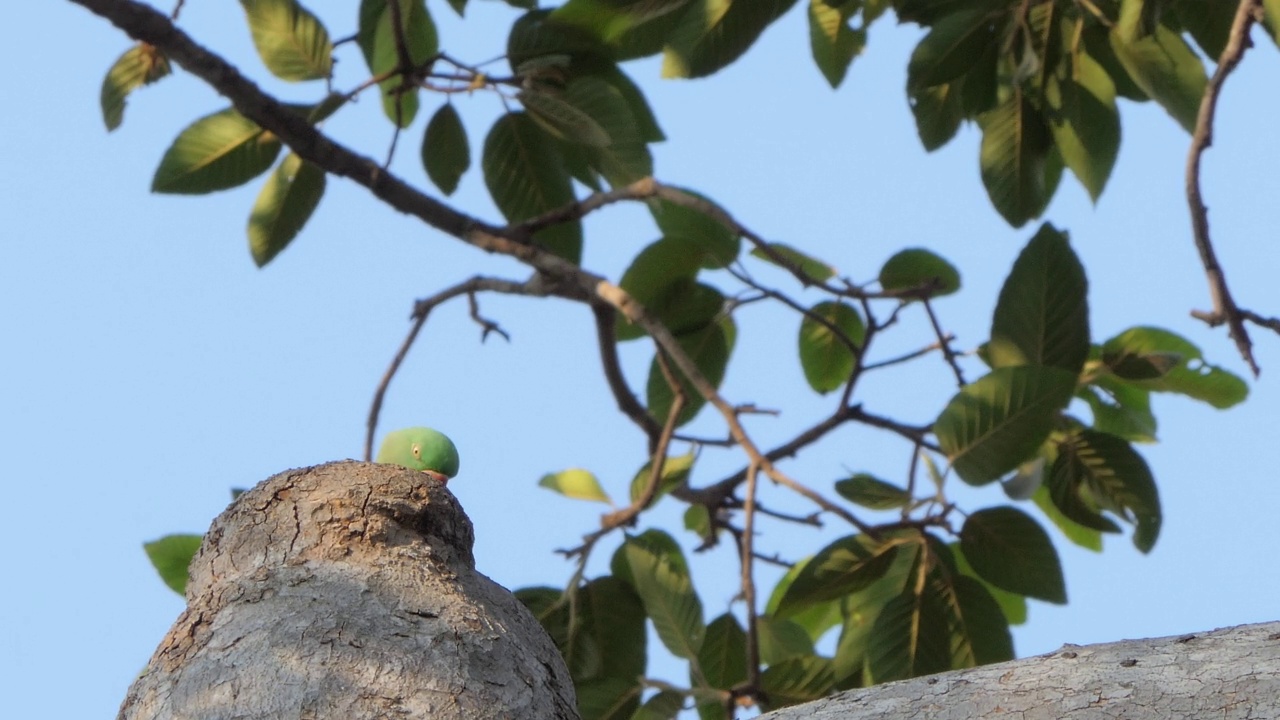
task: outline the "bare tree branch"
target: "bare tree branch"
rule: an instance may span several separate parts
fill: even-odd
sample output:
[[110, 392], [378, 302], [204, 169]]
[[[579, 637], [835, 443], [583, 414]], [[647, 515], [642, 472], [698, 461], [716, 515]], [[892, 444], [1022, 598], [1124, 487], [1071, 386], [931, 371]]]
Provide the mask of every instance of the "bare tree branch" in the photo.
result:
[[1252, 345], [1245, 323], [1246, 317], [1233, 298], [1210, 237], [1208, 213], [1200, 188], [1200, 166], [1203, 153], [1212, 143], [1217, 103], [1226, 79], [1239, 63], [1250, 44], [1248, 31], [1261, 17], [1262, 9], [1261, 0], [1240, 0], [1232, 25], [1227, 44], [1207, 85], [1199, 110], [1186, 165], [1186, 190], [1192, 221], [1194, 241], [1207, 277], [1213, 306], [1211, 312], [1193, 311], [1192, 315], [1214, 326], [1227, 323], [1231, 338], [1256, 377], [1261, 371], [1253, 354]]
[[442, 291], [430, 297], [416, 302], [411, 316], [413, 322], [408, 333], [376, 388], [366, 424], [366, 434], [364, 446], [364, 460], [372, 460], [373, 442], [382, 405], [388, 388], [433, 309], [454, 298], [464, 295], [469, 297], [471, 317], [483, 326], [482, 340], [490, 331], [495, 330], [509, 340], [508, 335], [495, 324], [479, 316], [474, 294], [485, 291], [532, 296], [546, 296], [546, 290], [531, 282], [522, 283], [498, 278], [477, 276]]

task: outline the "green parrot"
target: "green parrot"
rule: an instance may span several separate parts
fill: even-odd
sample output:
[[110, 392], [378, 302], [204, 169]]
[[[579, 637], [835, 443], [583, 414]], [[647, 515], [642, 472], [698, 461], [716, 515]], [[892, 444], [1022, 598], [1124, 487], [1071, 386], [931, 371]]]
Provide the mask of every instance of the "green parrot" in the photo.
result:
[[391, 432], [384, 438], [375, 462], [393, 464], [424, 472], [446, 484], [459, 470], [459, 457], [456, 447], [448, 437], [433, 429], [425, 427], [412, 427]]

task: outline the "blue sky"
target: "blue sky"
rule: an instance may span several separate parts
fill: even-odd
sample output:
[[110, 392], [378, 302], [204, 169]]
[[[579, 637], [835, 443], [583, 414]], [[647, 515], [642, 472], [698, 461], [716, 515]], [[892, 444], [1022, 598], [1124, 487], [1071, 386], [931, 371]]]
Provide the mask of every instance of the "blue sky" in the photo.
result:
[[[184, 72], [131, 98], [122, 129], [108, 136], [96, 107], [102, 75], [129, 42], [103, 21], [67, 1], [14, 4], [0, 58], [10, 71], [0, 129], [0, 337], [0, 430], [11, 510], [0, 531], [9, 590], [0, 595], [0, 684], [13, 717], [48, 716], [51, 697], [65, 717], [109, 717], [183, 604], [154, 576], [140, 544], [171, 532], [201, 532], [229, 500], [229, 492], [290, 468], [359, 455], [370, 394], [405, 332], [411, 302], [478, 272], [523, 280], [520, 265], [487, 256], [383, 208], [358, 186], [336, 180], [301, 238], [264, 271], [252, 266], [243, 229], [258, 185], [198, 198], [150, 195], [154, 165], [182, 126], [227, 104]], [[937, 305], [943, 322], [968, 349], [985, 339], [1000, 281], [1035, 225], [1013, 231], [993, 211], [978, 180], [976, 132], [971, 128], [933, 155], [922, 150], [904, 97], [905, 63], [919, 31], [881, 21], [841, 90], [832, 92], [809, 60], [803, 11], [782, 19], [743, 60], [708, 81], [660, 81], [656, 62], [630, 64], [671, 140], [654, 148], [658, 178], [706, 192], [763, 236], [812, 250], [855, 279], [869, 280], [892, 253], [905, 246], [932, 247], [960, 267], [965, 289]], [[437, 311], [393, 386], [381, 427], [429, 424], [449, 432], [462, 452], [462, 473], [452, 487], [476, 524], [478, 568], [507, 587], [565, 583], [573, 568], [553, 552], [593, 528], [603, 507], [565, 500], [535, 486], [542, 473], [577, 466], [595, 471], [617, 498], [643, 459], [643, 438], [614, 409], [599, 371], [589, 312], [563, 301], [482, 297], [481, 309], [513, 335], [482, 344], [462, 302]], [[1181, 633], [1275, 618], [1278, 491], [1268, 453], [1280, 436], [1280, 341], [1255, 330], [1263, 376], [1245, 405], [1223, 412], [1175, 396], [1156, 399], [1161, 444], [1142, 448], [1158, 480], [1165, 512], [1164, 534], [1149, 557], [1114, 537], [1100, 556], [1059, 541], [1071, 604], [1033, 604], [1029, 624], [1014, 630], [1021, 656], [1073, 644]], [[1096, 208], [1067, 176], [1045, 218], [1068, 230], [1089, 274], [1092, 330], [1099, 340], [1138, 323], [1167, 327], [1197, 342], [1211, 360], [1244, 374], [1230, 341], [1187, 316], [1208, 298], [1190, 237], [1181, 173], [1189, 138], [1157, 106], [1123, 104], [1124, 142], [1111, 182]], [[1204, 179], [1215, 237], [1238, 300], [1265, 314], [1280, 313], [1273, 200], [1280, 191], [1274, 93], [1277, 51], [1259, 34], [1259, 42], [1227, 87]], [[742, 317], [738, 351], [722, 391], [730, 400], [786, 409], [782, 418], [751, 417], [748, 428], [765, 448], [787, 439], [829, 407], [806, 390], [794, 353], [796, 318], [759, 308]], [[908, 449], [874, 432], [851, 427], [783, 468], [816, 487], [861, 469], [900, 478]], [[932, 358], [869, 382], [861, 394], [869, 409], [914, 423], [932, 420], [954, 387], [945, 365]], [[585, 265], [614, 277], [658, 232], [640, 207], [617, 207], [588, 218]], [[513, 10], [476, 0], [465, 25], [432, 0], [446, 50], [477, 62], [498, 56]], [[264, 77], [235, 4], [189, 4], [182, 20], [190, 31], [256, 77]], [[375, 102], [363, 102], [326, 126], [344, 141], [380, 158], [390, 137]], [[695, 559], [695, 580], [710, 616], [723, 611], [736, 591], [734, 559], [724, 549]], [[831, 522], [823, 532], [765, 522], [760, 549], [793, 556], [845, 531]], [[502, 107], [487, 96], [458, 99], [477, 156], [483, 132]], [[882, 352], [927, 345], [929, 330], [921, 316], [909, 312]], [[474, 169], [453, 200], [463, 210], [498, 219]], [[693, 482], [711, 482], [740, 467], [737, 455], [711, 450], [701, 457]], [[394, 169], [422, 186], [416, 151], [425, 116], [406, 137]], [[642, 387], [649, 356], [636, 342], [623, 359], [633, 387]], [[678, 528], [681, 507], [667, 500], [652, 514], [654, 524]], [[1001, 503], [998, 488], [962, 493], [967, 508]], [[267, 85], [294, 101], [316, 99], [319, 88]], [[808, 506], [768, 487], [765, 501], [801, 512]], [[357, 58], [347, 52], [342, 86], [358, 83]], [[705, 413], [693, 428], [720, 436], [716, 419]], [[679, 682], [683, 676], [664, 664], [654, 674]], [[333, 35], [350, 32], [329, 15]]]

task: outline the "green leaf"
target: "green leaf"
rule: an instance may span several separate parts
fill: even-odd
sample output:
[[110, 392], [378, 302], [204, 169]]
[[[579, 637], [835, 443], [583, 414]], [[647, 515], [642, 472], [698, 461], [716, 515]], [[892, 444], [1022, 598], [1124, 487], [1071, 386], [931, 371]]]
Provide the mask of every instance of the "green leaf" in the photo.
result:
[[[566, 170], [553, 138], [539, 128], [525, 113], [513, 112], [499, 117], [486, 138], [482, 154], [482, 166], [486, 184], [496, 204], [508, 221], [516, 223], [536, 216], [576, 201], [571, 180]], [[576, 263], [580, 259], [582, 244], [581, 224], [576, 220], [545, 228], [534, 235], [537, 244], [558, 255]]]
[[578, 468], [572, 468], [563, 471], [544, 475], [539, 481], [538, 485], [556, 492], [569, 498], [613, 504], [611, 500], [594, 474], [586, 470]]
[[1122, 0], [1119, 20], [1110, 31], [1110, 42], [1117, 58], [1134, 82], [1148, 95], [1155, 100], [1190, 134], [1194, 129], [1207, 81], [1205, 69], [1201, 60], [1179, 34], [1159, 23], [1146, 34], [1142, 18], [1146, 0]]
[[879, 543], [863, 535], [854, 535], [842, 538], [821, 549], [795, 577], [777, 604], [775, 614], [780, 617], [788, 617], [818, 603], [837, 599], [864, 589], [885, 575], [898, 553], [898, 542]]
[[1156, 442], [1157, 421], [1150, 408], [1150, 391], [1104, 375], [1094, 380], [1091, 386], [1079, 390], [1076, 395], [1085, 400], [1093, 413], [1093, 429], [1121, 437], [1132, 442]]
[[793, 658], [769, 667], [761, 674], [761, 689], [768, 702], [760, 703], [765, 711], [820, 699], [829, 695], [834, 686], [835, 680], [831, 661], [826, 658], [815, 656]]
[[608, 62], [590, 66], [590, 74], [612, 86], [623, 98], [627, 103], [639, 140], [647, 143], [664, 141], [666, 137], [658, 122], [643, 93], [631, 78], [616, 65]]
[[951, 669], [951, 655], [948, 615], [937, 596], [927, 592], [918, 593], [909, 588], [887, 602], [876, 616], [866, 642], [866, 670], [872, 682], [878, 683], [935, 673]]
[[[718, 290], [695, 282], [694, 279], [707, 255], [701, 244], [681, 236], [661, 239], [649, 245], [637, 255], [622, 277], [619, 285], [657, 319], [667, 325], [669, 330], [677, 334], [698, 330], [710, 323], [723, 309], [724, 299]], [[615, 331], [618, 341], [637, 339], [646, 334], [640, 326], [620, 315]]]
[[[934, 298], [952, 294], [960, 289], [960, 276], [955, 267], [942, 257], [928, 250], [920, 248], [910, 248], [898, 252], [885, 263], [879, 274], [879, 281], [885, 291], [920, 289], [931, 283], [934, 289], [928, 295]], [[918, 298], [909, 297], [905, 300], [911, 301]]]
[[552, 12], [551, 17], [556, 21], [570, 24], [588, 31], [604, 42], [614, 44], [628, 32], [649, 21], [666, 16], [685, 7], [689, 0], [569, 0]]
[[686, 566], [672, 562], [666, 554], [655, 551], [650, 545], [628, 537], [624, 543], [623, 550], [630, 569], [633, 586], [640, 597], [659, 637], [670, 652], [680, 658], [692, 659], [697, 657], [706, 630], [702, 615], [702, 604], [695, 592]]
[[[710, 324], [698, 330], [677, 336], [677, 340], [708, 382], [718, 388], [724, 376], [736, 333], [736, 328], [731, 318], [727, 317], [718, 322]], [[647, 385], [647, 405], [650, 413], [658, 423], [665, 423], [674, 399], [674, 393], [663, 374], [655, 358], [650, 367]], [[685, 399], [684, 407], [678, 417], [677, 425], [682, 425], [693, 419], [705, 404], [706, 400], [672, 362], [672, 370], [680, 381]]]
[[153, 46], [141, 43], [127, 50], [111, 67], [104, 78], [100, 94], [100, 103], [104, 122], [108, 131], [116, 129], [122, 122], [127, 96], [136, 89], [155, 82], [171, 73], [170, 64], [166, 56]]
[[1213, 59], [1220, 57], [1228, 40], [1237, 5], [1233, 3], [1214, 0], [1173, 0], [1171, 8], [1185, 30], [1190, 33], [1207, 56]]
[[[662, 471], [658, 483], [658, 487], [653, 499], [648, 507], [655, 503], [665, 494], [687, 482], [693, 463], [696, 458], [695, 453], [690, 452], [684, 455], [676, 456], [668, 456], [663, 463]], [[650, 481], [652, 470], [652, 463], [648, 462], [634, 475], [630, 488], [630, 497], [632, 502], [636, 502]]]
[[189, 576], [189, 567], [202, 542], [202, 536], [187, 534], [173, 534], [145, 544], [143, 547], [151, 562], [166, 585], [180, 595], [184, 594]]
[[1052, 542], [1039, 523], [1021, 511], [1008, 505], [976, 511], [968, 516], [960, 532], [960, 545], [966, 559], [981, 578], [1004, 590], [1059, 604], [1066, 604], [1066, 592], [1059, 559]]
[[268, 170], [274, 162], [282, 146], [278, 139], [233, 109], [228, 109], [201, 118], [183, 130], [165, 153], [154, 175], [152, 192], [179, 194], [201, 194], [239, 186]]
[[[788, 614], [787, 618], [801, 626], [808, 634], [811, 641], [816, 642], [830, 629], [841, 623], [841, 601], [814, 602], [807, 609]], [[809, 557], [795, 563], [775, 585], [766, 604], [765, 614], [776, 615], [779, 605], [796, 579], [813, 558]]]
[[1134, 327], [1112, 338], [1103, 345], [1103, 356], [1121, 357], [1126, 356], [1147, 357], [1177, 355], [1182, 361], [1171, 368], [1160, 377], [1142, 380], [1125, 380], [1136, 386], [1153, 391], [1178, 393], [1207, 403], [1216, 408], [1225, 409], [1241, 402], [1248, 396], [1248, 387], [1244, 380], [1230, 372], [1204, 362], [1199, 348], [1179, 335], [1163, 329], [1151, 327]]
[[[1101, 552], [1103, 548], [1102, 531], [1082, 525], [1068, 517], [1057, 507], [1052, 499], [1047, 485], [1043, 485], [1034, 492], [1032, 500], [1045, 515], [1060, 531], [1065, 538], [1080, 547], [1095, 552]], [[1119, 528], [1112, 523], [1108, 532], [1119, 532]], [[1101, 520], [1110, 523], [1105, 518]]]
[[604, 147], [609, 145], [611, 141], [608, 133], [587, 114], [562, 98], [562, 92], [550, 86], [535, 86], [518, 93], [517, 97], [524, 106], [530, 117], [538, 121], [547, 130], [561, 139], [574, 143], [594, 147]]
[[839, 388], [849, 380], [857, 359], [855, 349], [860, 348], [865, 338], [865, 325], [859, 313], [849, 305], [833, 301], [824, 301], [814, 306], [802, 319], [798, 335], [799, 357], [807, 382], [818, 393], [825, 394]]
[[824, 282], [836, 275], [836, 270], [831, 266], [790, 246], [780, 243], [768, 243], [769, 253], [758, 247], [753, 249], [750, 254], [771, 264], [793, 272], [797, 272], [806, 278], [815, 282]]
[[737, 620], [731, 613], [725, 613], [712, 620], [707, 626], [703, 643], [698, 653], [698, 666], [702, 672], [702, 679], [712, 688], [728, 690], [747, 679], [746, 656], [746, 634]]
[[[736, 259], [740, 251], [741, 238], [716, 219], [697, 209], [656, 198], [649, 201], [648, 205], [656, 223], [666, 238], [677, 239], [702, 251], [701, 267], [710, 269], [726, 267]], [[698, 192], [684, 188], [675, 187], [674, 189], [693, 196], [719, 210], [719, 206]]]
[[293, 82], [327, 78], [331, 75], [333, 46], [326, 29], [317, 17], [295, 0], [241, 0], [256, 48], [267, 69], [278, 78]]
[[[396, 30], [393, 24], [392, 7], [388, 0], [362, 0], [359, 11], [359, 27], [356, 38], [372, 75], [377, 76], [399, 69], [400, 59]], [[416, 69], [438, 52], [439, 47], [436, 27], [426, 8], [424, 0], [393, 0], [399, 3], [402, 37], [409, 61]], [[417, 88], [407, 84], [399, 73], [380, 83], [385, 115], [401, 127], [407, 127], [412, 123], [418, 108]]]
[[978, 117], [983, 134], [980, 155], [981, 176], [989, 197], [996, 209], [1011, 226], [1019, 227], [1042, 213], [1052, 195], [1052, 189], [1047, 179], [1050, 174], [1048, 167], [1052, 139], [1043, 117], [1023, 96], [1022, 92], [1015, 89], [1004, 102]]
[[1136, 525], [1133, 542], [1141, 552], [1149, 552], [1157, 540], [1162, 522], [1160, 503], [1154, 479], [1147, 464], [1128, 442], [1119, 437], [1083, 428], [1069, 436], [1058, 445], [1058, 457], [1054, 464], [1049, 483], [1050, 494], [1055, 504], [1069, 517], [1075, 518], [1068, 509], [1082, 506], [1096, 514], [1097, 510], [1105, 510], [1113, 513]]
[[307, 222], [322, 198], [326, 185], [326, 172], [322, 169], [290, 152], [264, 185], [258, 196], [250, 216], [247, 229], [252, 257], [258, 267], [263, 267], [290, 243]]
[[1115, 84], [1104, 68], [1080, 47], [1075, 53], [1066, 56], [1057, 74], [1050, 76], [1045, 88], [1045, 99], [1050, 109], [1047, 113], [1050, 131], [1064, 162], [1086, 189], [1095, 203], [1105, 187], [1118, 153], [1121, 135], [1120, 121], [1115, 102]]
[[759, 637], [761, 662], [767, 665], [773, 665], [797, 657], [814, 655], [814, 646], [804, 627], [792, 620], [766, 615], [757, 618], [757, 629]]
[[941, 447], [962, 479], [974, 485], [989, 482], [1012, 470], [1034, 453], [1048, 436], [1058, 412], [1067, 405], [1075, 388], [1076, 375], [1056, 368], [1038, 366], [1001, 367], [979, 380], [964, 387], [949, 403], [935, 423], [934, 430]]
[[683, 524], [686, 529], [705, 539], [710, 538], [715, 530], [712, 526], [710, 513], [705, 505], [694, 504], [687, 508], [683, 516]]
[[987, 358], [993, 368], [1027, 365], [1041, 365], [1063, 369], [1073, 374], [1079, 373], [1090, 350], [1087, 298], [1087, 282], [1083, 268], [1070, 246], [1067, 236], [1045, 222], [1019, 255], [1003, 285], [994, 314]]
[[1280, 46], [1280, 0], [1262, 0], [1263, 11], [1263, 25], [1270, 35], [1274, 43]]
[[650, 175], [653, 171], [652, 159], [630, 100], [616, 86], [597, 76], [589, 75], [572, 79], [565, 88], [563, 99], [600, 126], [609, 140], [598, 146], [585, 141], [586, 135], [578, 138], [578, 142], [588, 145], [588, 156], [593, 167], [603, 175], [613, 187], [620, 187]]
[[614, 576], [602, 576], [591, 581], [579, 590], [578, 609], [582, 631], [590, 635], [599, 651], [599, 672], [601, 676], [628, 680], [637, 686], [647, 664], [646, 618], [642, 602], [630, 584]]
[[458, 113], [451, 103], [446, 103], [438, 108], [427, 125], [421, 149], [421, 157], [424, 168], [432, 182], [446, 195], [450, 195], [455, 191], [462, 176], [470, 166], [471, 160], [468, 137]]
[[684, 695], [679, 692], [668, 690], [663, 690], [654, 695], [644, 702], [642, 706], [631, 716], [631, 720], [674, 720], [679, 713], [683, 709]]
[[849, 25], [850, 17], [860, 9], [860, 2], [847, 2], [835, 7], [824, 0], [810, 0], [809, 10], [810, 46], [815, 63], [832, 88], [837, 88], [843, 81], [854, 58], [862, 52], [866, 44], [867, 33], [865, 27], [853, 28]]
[[743, 54], [752, 45], [765, 29], [794, 5], [796, 0], [692, 0], [689, 9], [681, 15], [680, 23], [674, 30], [665, 49], [662, 76], [668, 78], [690, 78], [705, 77], [727, 66]]
[[977, 579], [963, 575], [955, 575], [950, 578], [953, 603], [951, 610], [954, 616], [953, 636], [952, 643], [961, 656], [953, 659], [953, 667], [967, 667], [1011, 660], [1015, 657], [1012, 638], [1009, 631], [1009, 623], [1000, 605], [984, 583]]
[[908, 99], [916, 124], [918, 134], [926, 151], [931, 152], [946, 144], [954, 137], [966, 115], [961, 96], [962, 81], [957, 81], [931, 87], [909, 90]]
[[532, 61], [554, 56], [561, 56], [565, 58], [591, 57], [606, 58], [609, 54], [607, 47], [589, 32], [573, 25], [559, 20], [547, 8], [530, 11], [519, 18], [513, 24], [507, 40], [507, 59], [513, 71], [523, 76], [534, 70], [534, 66], [526, 66]]
[[1026, 623], [1028, 611], [1026, 596], [1004, 590], [991, 584], [979, 576], [969, 563], [958, 542], [948, 545], [955, 558], [958, 573], [968, 577], [981, 584], [996, 603], [1001, 612], [1006, 624], [1005, 632], [1007, 636], [1007, 625], [1020, 625]]
[[886, 482], [866, 473], [859, 473], [835, 483], [835, 491], [849, 501], [873, 510], [885, 510], [905, 507], [911, 500], [911, 496], [906, 490]]
[[989, 12], [982, 10], [958, 11], [947, 15], [936, 22], [914, 50], [908, 65], [908, 90], [941, 85], [960, 77], [976, 64], [990, 44], [996, 42], [995, 27]]
[[575, 684], [579, 715], [584, 719], [599, 720], [629, 720], [638, 707], [643, 688], [633, 680], [614, 677], [606, 677]]

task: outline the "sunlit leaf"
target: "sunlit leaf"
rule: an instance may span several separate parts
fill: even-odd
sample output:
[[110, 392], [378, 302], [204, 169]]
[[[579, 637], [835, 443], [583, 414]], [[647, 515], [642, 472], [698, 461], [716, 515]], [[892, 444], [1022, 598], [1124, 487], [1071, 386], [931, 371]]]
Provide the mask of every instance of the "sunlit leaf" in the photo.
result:
[[458, 113], [451, 103], [445, 103], [434, 114], [426, 128], [421, 149], [421, 157], [425, 171], [434, 184], [446, 195], [450, 195], [455, 191], [462, 176], [470, 166], [471, 158], [468, 138]]
[[1059, 604], [1066, 603], [1065, 585], [1058, 556], [1050, 538], [1035, 520], [1016, 508], [1005, 506], [983, 509], [969, 514], [960, 532], [960, 545], [967, 560], [980, 577], [994, 585], [1005, 590]]
[[1093, 429], [1121, 437], [1132, 442], [1156, 442], [1157, 421], [1150, 407], [1150, 391], [1137, 387], [1127, 383], [1103, 376], [1094, 380], [1091, 386], [1079, 390], [1077, 395], [1085, 400], [1093, 413]]
[[1147, 33], [1142, 19], [1145, 0], [1122, 0], [1119, 21], [1111, 28], [1110, 39], [1115, 55], [1135, 83], [1148, 95], [1155, 100], [1189, 132], [1193, 132], [1207, 81], [1207, 75], [1202, 61], [1179, 34], [1158, 23]]
[[979, 117], [979, 124], [983, 133], [980, 156], [981, 176], [992, 204], [1010, 225], [1019, 227], [1042, 213], [1052, 195], [1052, 190], [1047, 181], [1052, 139], [1043, 117], [1023, 96], [1022, 92], [1014, 90], [1004, 102]]
[[100, 94], [100, 103], [104, 121], [108, 131], [116, 129], [122, 122], [127, 96], [136, 89], [155, 82], [171, 73], [170, 64], [166, 56], [153, 46], [141, 43], [127, 50], [111, 67], [104, 78]]
[[[687, 482], [696, 454], [692, 451], [684, 455], [674, 456], [668, 456], [664, 462], [658, 483], [657, 491], [650, 505], [667, 493]], [[634, 475], [630, 488], [630, 496], [633, 503], [637, 500], [650, 481], [652, 474], [652, 463], [648, 462]]]
[[860, 348], [865, 338], [866, 329], [860, 314], [852, 307], [841, 302], [824, 301], [811, 308], [801, 321], [798, 338], [798, 349], [801, 365], [808, 383], [818, 393], [825, 394], [841, 387], [849, 380], [857, 360], [855, 349]]
[[248, 222], [248, 233], [251, 255], [260, 268], [269, 262], [293, 240], [311, 216], [321, 199], [326, 188], [326, 172], [322, 169], [290, 152], [264, 185], [255, 203]]
[[1181, 336], [1163, 329], [1151, 327], [1134, 327], [1106, 341], [1103, 346], [1103, 356], [1117, 358], [1126, 356], [1151, 357], [1176, 355], [1181, 361], [1158, 377], [1149, 379], [1126, 379], [1125, 381], [1150, 391], [1179, 393], [1207, 403], [1222, 410], [1242, 402], [1248, 396], [1248, 386], [1239, 376], [1216, 366], [1205, 363], [1199, 348]]
[[810, 32], [810, 46], [815, 63], [830, 85], [835, 89], [842, 83], [853, 60], [865, 47], [867, 35], [866, 27], [852, 28], [849, 24], [850, 17], [860, 9], [860, 3], [848, 2], [838, 5], [829, 4], [824, 0], [810, 0], [808, 16]]
[[702, 615], [702, 605], [694, 590], [687, 569], [670, 561], [666, 555], [656, 552], [647, 544], [627, 538], [623, 549], [630, 569], [633, 586], [640, 597], [659, 637], [670, 652], [678, 657], [689, 659], [697, 657], [706, 630]]
[[1090, 350], [1087, 298], [1087, 283], [1082, 265], [1070, 246], [1066, 235], [1045, 222], [1021, 252], [1003, 285], [993, 318], [991, 336], [987, 351], [989, 363], [995, 368], [1023, 365], [1041, 365], [1060, 368], [1073, 374], [1079, 373]]
[[768, 247], [771, 252], [766, 252], [759, 247], [752, 249], [751, 255], [764, 261], [794, 272], [798, 272], [807, 279], [818, 282], [823, 282], [835, 276], [836, 272], [835, 268], [790, 246], [780, 243], [768, 243]]
[[949, 597], [952, 618], [953, 667], [960, 668], [1012, 660], [1015, 656], [1008, 620], [987, 586], [977, 579], [963, 575], [954, 575], [949, 578], [951, 593]]
[[795, 0], [692, 0], [689, 9], [681, 15], [680, 23], [675, 29], [665, 50], [662, 75], [669, 78], [694, 78], [707, 76], [728, 65], [741, 56], [758, 38], [763, 31], [795, 4]]
[[611, 500], [593, 473], [577, 467], [562, 471], [544, 475], [539, 481], [539, 486], [556, 492], [569, 498], [607, 503], [612, 504]]
[[236, 187], [267, 171], [274, 162], [282, 146], [278, 139], [232, 108], [200, 118], [183, 130], [165, 153], [155, 173], [152, 184], [152, 192], [182, 194], [201, 194]]
[[962, 479], [971, 484], [980, 484], [991, 481], [1012, 470], [1034, 453], [1048, 436], [1057, 413], [1067, 404], [1075, 388], [1076, 375], [1060, 369], [1040, 366], [998, 368], [979, 380], [964, 387], [950, 402], [935, 422], [934, 429], [941, 447]]
[[[1095, 552], [1101, 552], [1103, 548], [1102, 531], [1091, 527], [1087, 527], [1066, 516], [1056, 505], [1050, 496], [1049, 486], [1045, 485], [1037, 489], [1032, 497], [1032, 501], [1059, 530], [1065, 538], [1080, 547]], [[1112, 523], [1109, 532], [1119, 532], [1119, 527]]]
[[255, 46], [265, 66], [277, 77], [287, 81], [305, 81], [329, 77], [332, 69], [332, 45], [328, 32], [317, 17], [295, 0], [240, 0], [245, 11]]
[[145, 544], [144, 549], [151, 562], [166, 585], [180, 595], [184, 594], [189, 576], [189, 567], [202, 542], [202, 536], [187, 534], [173, 534]]
[[[724, 302], [723, 295], [715, 288], [695, 282], [695, 278], [707, 255], [701, 243], [687, 239], [684, 235], [664, 238], [649, 245], [637, 255], [623, 275], [619, 284], [654, 317], [667, 325], [668, 329], [677, 334], [699, 330], [707, 325], [721, 312]], [[643, 337], [645, 333], [641, 326], [620, 315], [615, 331], [618, 341], [625, 341]]]
[[1121, 126], [1115, 102], [1115, 85], [1105, 69], [1081, 47], [1076, 52], [1067, 56], [1057, 74], [1050, 76], [1045, 87], [1045, 98], [1051, 110], [1047, 116], [1054, 141], [1065, 163], [1096, 202], [1106, 184], [1117, 156], [1121, 137]]

